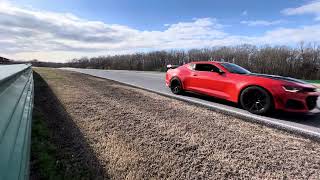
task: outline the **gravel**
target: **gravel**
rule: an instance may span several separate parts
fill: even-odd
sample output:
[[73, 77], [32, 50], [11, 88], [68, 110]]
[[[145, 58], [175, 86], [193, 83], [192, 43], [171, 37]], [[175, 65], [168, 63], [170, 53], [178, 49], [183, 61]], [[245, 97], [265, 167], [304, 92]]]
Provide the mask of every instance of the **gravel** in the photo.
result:
[[[42, 76], [59, 100], [80, 133], [85, 139], [91, 151], [84, 151], [79, 149], [79, 153], [92, 152], [99, 163], [94, 164], [103, 170], [104, 176], [113, 179], [231, 179], [316, 179], [320, 179], [320, 144], [312, 140], [260, 125], [244, 121], [240, 119], [218, 113], [208, 109], [138, 89], [130, 87], [111, 81], [74, 72], [52, 69], [37, 68], [34, 70]], [[93, 155], [83, 155], [82, 158], [89, 158]], [[75, 141], [79, 141], [83, 138], [76, 138]], [[76, 147], [74, 154], [78, 153]], [[71, 132], [76, 128], [70, 128]]]

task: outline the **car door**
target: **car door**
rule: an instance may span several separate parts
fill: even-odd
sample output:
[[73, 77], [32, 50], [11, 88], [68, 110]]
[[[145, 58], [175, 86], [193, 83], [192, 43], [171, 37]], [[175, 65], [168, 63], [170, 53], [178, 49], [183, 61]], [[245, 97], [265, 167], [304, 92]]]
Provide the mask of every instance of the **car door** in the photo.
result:
[[228, 99], [229, 95], [223, 90], [225, 90], [226, 80], [226, 74], [222, 72], [219, 68], [212, 64], [211, 64], [200, 63], [195, 65], [195, 68], [193, 78], [193, 84], [195, 91], [212, 96], [218, 97], [219, 98]]

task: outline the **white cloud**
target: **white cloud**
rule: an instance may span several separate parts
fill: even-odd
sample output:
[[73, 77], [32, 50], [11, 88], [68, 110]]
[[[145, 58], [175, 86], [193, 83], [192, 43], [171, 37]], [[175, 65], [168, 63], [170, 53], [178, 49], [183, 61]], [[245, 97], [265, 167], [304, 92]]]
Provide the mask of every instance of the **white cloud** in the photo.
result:
[[285, 22], [286, 21], [282, 20], [268, 21], [264, 20], [256, 20], [252, 21], [242, 21], [239, 23], [244, 24], [245, 24], [249, 26], [266, 26], [277, 25]]
[[286, 15], [295, 15], [310, 14], [314, 14], [316, 16], [315, 20], [320, 20], [320, 1], [318, 0], [317, 1], [313, 1], [299, 7], [293, 8], [288, 8], [283, 10], [282, 13]]
[[248, 15], [248, 11], [246, 10], [245, 9], [242, 13], [243, 16], [247, 16]]
[[[302, 41], [320, 42], [320, 25], [306, 26], [294, 28], [279, 28], [268, 31], [260, 36], [242, 36], [229, 34], [223, 29], [227, 26], [219, 23], [217, 19], [211, 18], [206, 18], [194, 19], [188, 22], [180, 22], [173, 24], [166, 24], [164, 31], [144, 31], [121, 25], [88, 20], [80, 18], [72, 14], [43, 11], [26, 8], [17, 7], [5, 2], [0, 2], [0, 55], [15, 59], [34, 59], [60, 61], [83, 56], [92, 56], [129, 53], [144, 51], [171, 49], [182, 49], [241, 44], [245, 43], [256, 44], [290, 44]], [[243, 24], [266, 25], [270, 25], [280, 23], [275, 21], [271, 22], [250, 22], [248, 21]]]
[[[86, 52], [89, 54], [95, 54], [99, 53], [104, 54], [117, 51], [130, 51], [144, 49], [151, 49], [155, 48], [159, 49], [174, 48], [191, 48], [200, 46], [202, 41], [213, 39], [217, 39], [225, 37], [226, 33], [222, 31], [222, 25], [218, 23], [216, 19], [208, 18], [195, 19], [190, 22], [181, 22], [174, 24], [168, 24], [166, 30], [162, 31], [142, 31], [122, 25], [112, 24], [107, 24], [103, 22], [86, 20], [69, 13], [59, 13], [35, 10], [27, 8], [20, 8], [8, 3], [0, 3], [0, 53], [22, 54], [26, 55], [26, 58], [30, 57], [34, 58], [34, 54], [40, 54], [54, 52], [68, 51], [73, 52]], [[33, 54], [29, 57], [27, 54]], [[205, 44], [209, 45], [209, 41]]]
[[302, 41], [307, 42], [320, 42], [320, 24], [316, 24], [318, 25], [304, 26], [296, 28], [280, 28], [266, 32], [264, 36], [258, 38], [260, 42], [265, 43], [282, 44], [287, 44], [289, 43], [296, 44]]

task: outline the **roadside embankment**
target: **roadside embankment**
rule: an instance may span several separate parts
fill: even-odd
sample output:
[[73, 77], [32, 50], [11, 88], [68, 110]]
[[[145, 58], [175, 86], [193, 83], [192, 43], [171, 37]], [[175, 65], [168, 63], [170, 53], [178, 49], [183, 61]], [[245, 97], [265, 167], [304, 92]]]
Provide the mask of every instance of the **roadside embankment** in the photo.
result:
[[[44, 110], [44, 116], [49, 117], [49, 130], [53, 132], [54, 142], [58, 148], [67, 149], [63, 152], [71, 153], [76, 160], [69, 162], [70, 168], [77, 167], [94, 167], [90, 171], [90, 177], [106, 177], [114, 179], [198, 179], [245, 178], [268, 179], [320, 179], [320, 143], [287, 133], [279, 130], [248, 122], [184, 102], [120, 84], [115, 82], [74, 72], [54, 69], [39, 68], [35, 70], [47, 85], [40, 93], [50, 92], [51, 94], [42, 94], [39, 104]], [[60, 108], [56, 109], [51, 97], [56, 97], [54, 101], [59, 103]]]

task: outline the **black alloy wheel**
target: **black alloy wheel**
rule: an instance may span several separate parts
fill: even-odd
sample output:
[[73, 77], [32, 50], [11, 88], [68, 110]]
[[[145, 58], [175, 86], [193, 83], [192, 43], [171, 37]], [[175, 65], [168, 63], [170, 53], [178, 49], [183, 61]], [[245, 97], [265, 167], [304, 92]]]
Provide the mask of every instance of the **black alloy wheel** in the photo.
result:
[[251, 86], [253, 87], [249, 87], [243, 90], [240, 96], [240, 102], [242, 107], [246, 110], [252, 113], [257, 114], [265, 114], [269, 112], [273, 108], [273, 104], [272, 99], [268, 92], [264, 89], [256, 86]]
[[182, 94], [183, 92], [182, 86], [180, 81], [176, 79], [174, 80], [172, 80], [171, 83], [170, 88], [172, 92], [172, 93], [177, 94]]

